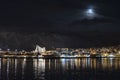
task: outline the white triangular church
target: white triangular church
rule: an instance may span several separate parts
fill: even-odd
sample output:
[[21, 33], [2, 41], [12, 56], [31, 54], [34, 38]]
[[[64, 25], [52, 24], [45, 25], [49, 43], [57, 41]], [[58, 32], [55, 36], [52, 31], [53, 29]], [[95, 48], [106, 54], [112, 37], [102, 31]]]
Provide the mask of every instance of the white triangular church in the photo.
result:
[[39, 54], [44, 53], [46, 52], [46, 50], [44, 46], [43, 48], [38, 45], [36, 45], [36, 47], [34, 51], [34, 53], [41, 53]]

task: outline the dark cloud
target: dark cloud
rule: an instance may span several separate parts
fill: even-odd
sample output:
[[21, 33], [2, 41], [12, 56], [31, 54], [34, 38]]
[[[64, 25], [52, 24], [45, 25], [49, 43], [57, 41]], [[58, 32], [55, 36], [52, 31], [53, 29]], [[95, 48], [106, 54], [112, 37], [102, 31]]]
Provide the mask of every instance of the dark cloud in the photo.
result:
[[120, 11], [118, 10], [119, 8], [118, 0], [116, 1], [108, 0], [110, 1], [100, 0], [90, 0], [92, 1], [84, 0], [42, 0], [36, 1], [28, 0], [30, 1], [25, 0], [15, 1], [17, 0], [13, 0], [9, 1], [5, 0], [4, 1], [0, 1], [0, 24], [2, 29], [3, 27], [1, 26], [6, 26], [4, 29], [8, 30], [7, 29], [6, 27], [10, 27], [12, 29], [10, 30], [17, 28], [21, 28], [21, 27], [26, 30], [27, 29], [31, 31], [35, 29], [43, 31], [47, 30], [54, 30], [59, 29], [59, 27], [65, 26], [70, 23], [75, 21], [81, 19], [82, 15], [80, 14], [83, 13], [83, 9], [89, 8], [89, 6], [91, 6], [95, 7], [96, 10], [95, 11], [100, 14], [103, 15], [112, 17], [117, 18], [119, 18], [120, 17], [119, 14]]
[[[4, 48], [5, 49], [9, 48], [16, 49], [14, 48], [23, 49], [29, 49], [33, 48], [34, 45], [37, 44], [44, 46], [51, 47], [49, 48], [56, 47], [82, 47], [101, 46], [109, 44], [109, 45], [118, 44], [120, 43], [119, 40], [119, 35], [118, 35], [120, 30], [119, 25], [120, 27], [119, 21], [120, 15], [119, 6], [120, 8], [119, 1], [120, 0], [68, 0], [41, 0], [37, 1], [33, 0], [1, 0], [0, 3], [0, 47]], [[91, 19], [85, 16], [86, 14], [83, 12], [87, 9], [91, 7], [95, 9], [94, 11], [98, 15], [91, 18]], [[114, 38], [111, 36], [115, 36]], [[72, 42], [74, 41], [75, 43]]]

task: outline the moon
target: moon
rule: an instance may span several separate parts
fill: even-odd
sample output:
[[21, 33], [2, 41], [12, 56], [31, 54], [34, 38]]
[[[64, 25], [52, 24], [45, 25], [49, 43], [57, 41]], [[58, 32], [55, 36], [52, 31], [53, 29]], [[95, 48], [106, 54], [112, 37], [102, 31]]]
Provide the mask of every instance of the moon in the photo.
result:
[[86, 13], [85, 13], [87, 17], [90, 17], [91, 18], [95, 16], [95, 13], [93, 9], [91, 8], [87, 9], [86, 8]]
[[88, 9], [87, 12], [89, 14], [93, 14], [93, 12], [94, 14], [93, 9]]

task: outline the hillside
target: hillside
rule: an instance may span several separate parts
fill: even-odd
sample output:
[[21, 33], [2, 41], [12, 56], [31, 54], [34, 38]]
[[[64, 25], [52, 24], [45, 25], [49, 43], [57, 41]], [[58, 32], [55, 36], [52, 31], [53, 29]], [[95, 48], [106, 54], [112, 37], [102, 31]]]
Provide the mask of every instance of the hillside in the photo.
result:
[[[18, 32], [0, 32], [0, 48], [4, 49], [8, 49], [9, 48], [13, 50], [16, 49], [23, 50], [21, 49], [29, 50], [33, 50], [35, 48], [36, 44], [40, 45], [42, 47], [46, 47], [48, 49], [53, 49], [57, 47], [65, 47], [74, 48], [78, 48], [83, 47], [81, 48], [88, 47], [94, 47], [111, 46], [120, 44], [120, 38], [118, 34], [118, 33], [111, 34], [105, 33], [99, 33], [95, 35], [92, 34], [96, 33], [98, 32], [83, 32], [83, 34], [77, 34], [79, 35], [74, 34], [70, 34], [56, 33], [27, 33], [29, 32], [25, 33], [21, 32], [22, 33]], [[87, 35], [88, 34], [90, 35]]]

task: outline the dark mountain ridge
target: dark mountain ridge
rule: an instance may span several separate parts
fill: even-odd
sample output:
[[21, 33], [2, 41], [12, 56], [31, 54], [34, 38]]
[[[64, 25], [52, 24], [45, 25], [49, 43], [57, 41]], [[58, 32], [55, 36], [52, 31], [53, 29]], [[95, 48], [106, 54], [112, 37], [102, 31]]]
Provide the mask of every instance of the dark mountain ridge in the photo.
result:
[[117, 21], [109, 19], [102, 19], [94, 18], [92, 19], [87, 19], [77, 20], [66, 25], [59, 27], [55, 27], [51, 25], [49, 26], [51, 27], [47, 28], [49, 25], [44, 28], [34, 26], [30, 25], [32, 26], [9, 26], [7, 27], [1, 26], [0, 39], [0, 48], [5, 49], [9, 48], [13, 50], [16, 49], [22, 50], [23, 49], [28, 50], [32, 50], [34, 49], [36, 44], [41, 45], [39, 46], [45, 47], [48, 49], [53, 49], [59, 47], [77, 48], [93, 47], [97, 47], [110, 46], [119, 45], [120, 43], [120, 28], [119, 21]]

